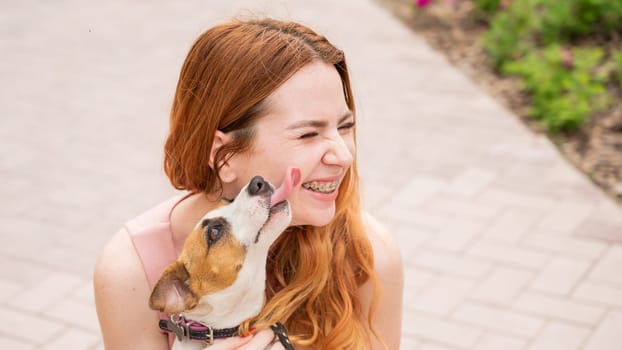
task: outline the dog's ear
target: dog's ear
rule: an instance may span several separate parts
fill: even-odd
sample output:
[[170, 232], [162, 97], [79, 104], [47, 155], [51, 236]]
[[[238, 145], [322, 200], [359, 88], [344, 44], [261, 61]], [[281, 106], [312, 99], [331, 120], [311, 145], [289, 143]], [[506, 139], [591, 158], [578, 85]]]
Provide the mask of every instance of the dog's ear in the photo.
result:
[[182, 312], [194, 308], [198, 302], [198, 298], [190, 289], [186, 282], [189, 278], [189, 274], [181, 261], [176, 261], [165, 269], [162, 276], [154, 288], [150, 297], [149, 304], [150, 308], [166, 313], [173, 313]]

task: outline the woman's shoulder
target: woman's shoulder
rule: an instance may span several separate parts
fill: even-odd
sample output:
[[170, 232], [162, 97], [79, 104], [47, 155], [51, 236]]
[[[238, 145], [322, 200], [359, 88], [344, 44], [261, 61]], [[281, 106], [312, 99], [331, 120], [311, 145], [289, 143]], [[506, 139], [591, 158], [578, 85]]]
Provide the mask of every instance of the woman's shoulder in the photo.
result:
[[100, 253], [95, 264], [94, 275], [95, 291], [103, 289], [110, 292], [112, 288], [120, 288], [135, 289], [135, 285], [147, 284], [141, 262], [132, 242], [130, 235], [125, 226], [115, 233]]
[[373, 248], [374, 256], [375, 268], [380, 278], [391, 276], [396, 276], [396, 273], [402, 274], [403, 266], [402, 257], [398, 243], [395, 238], [383, 224], [371, 214], [367, 212], [363, 212], [363, 220], [368, 238]]
[[159, 277], [159, 273], [169, 262], [175, 258], [171, 235], [169, 219], [171, 211], [186, 195], [178, 195], [167, 199], [134, 217], [126, 222], [123, 227], [114, 234], [102, 250], [96, 262], [94, 273], [94, 279], [97, 287], [97, 282], [113, 284], [120, 287], [130, 286], [134, 287], [138, 284], [148, 286], [152, 283], [151, 279]]
[[[371, 283], [364, 284], [361, 289], [362, 302], [369, 306], [377, 302], [373, 322], [374, 330], [380, 335], [389, 349], [398, 349], [400, 344], [404, 274], [402, 259], [399, 246], [394, 237], [384, 225], [370, 214], [363, 212], [363, 220], [374, 254], [374, 267], [379, 285], [379, 290], [374, 289]], [[379, 349], [384, 348], [374, 340], [372, 340], [372, 349]]]
[[[143, 300], [148, 294], [148, 284], [139, 258], [135, 250], [129, 234], [125, 227], [116, 232], [100, 253], [95, 264], [93, 278], [96, 306], [100, 315], [100, 321], [103, 314], [113, 314], [117, 308], [121, 308], [131, 312], [139, 300]], [[147, 305], [145, 301], [141, 304]]]

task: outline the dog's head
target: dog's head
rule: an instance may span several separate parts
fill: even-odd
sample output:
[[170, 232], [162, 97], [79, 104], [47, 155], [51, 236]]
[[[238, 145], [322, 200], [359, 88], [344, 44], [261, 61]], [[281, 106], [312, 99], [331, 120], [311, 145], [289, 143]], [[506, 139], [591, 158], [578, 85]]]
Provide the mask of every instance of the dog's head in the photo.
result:
[[215, 293], [230, 286], [235, 282], [247, 256], [256, 256], [259, 250], [265, 261], [270, 246], [287, 227], [291, 219], [290, 206], [286, 198], [300, 180], [299, 169], [290, 169], [282, 186], [276, 189], [269, 183], [259, 176], [254, 177], [240, 192], [232, 202], [221, 200], [217, 208], [204, 215], [186, 239], [183, 250], [179, 258], [166, 268], [151, 295], [149, 304], [152, 309], [168, 313], [182, 312], [195, 308], [202, 296]]

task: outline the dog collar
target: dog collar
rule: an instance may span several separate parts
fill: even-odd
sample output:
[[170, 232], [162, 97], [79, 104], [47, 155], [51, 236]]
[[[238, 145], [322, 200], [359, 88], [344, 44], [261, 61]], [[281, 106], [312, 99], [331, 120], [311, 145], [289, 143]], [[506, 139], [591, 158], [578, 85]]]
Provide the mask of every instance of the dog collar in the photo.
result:
[[237, 335], [238, 333], [239, 326], [222, 329], [214, 329], [211, 327], [195, 321], [187, 320], [182, 314], [172, 314], [167, 318], [165, 317], [159, 320], [159, 328], [164, 331], [175, 334], [178, 340], [197, 340], [204, 341], [211, 345], [215, 339], [231, 337]]

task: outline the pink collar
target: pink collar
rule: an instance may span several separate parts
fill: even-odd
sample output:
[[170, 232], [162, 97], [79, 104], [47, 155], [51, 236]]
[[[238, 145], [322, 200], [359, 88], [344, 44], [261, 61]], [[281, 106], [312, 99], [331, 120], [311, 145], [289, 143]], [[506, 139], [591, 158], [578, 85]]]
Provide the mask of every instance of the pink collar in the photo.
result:
[[178, 340], [197, 340], [206, 342], [211, 345], [215, 339], [231, 337], [238, 335], [239, 326], [222, 329], [214, 329], [211, 327], [196, 321], [188, 320], [181, 314], [172, 314], [167, 317], [160, 318], [159, 325], [161, 330], [175, 334]]

